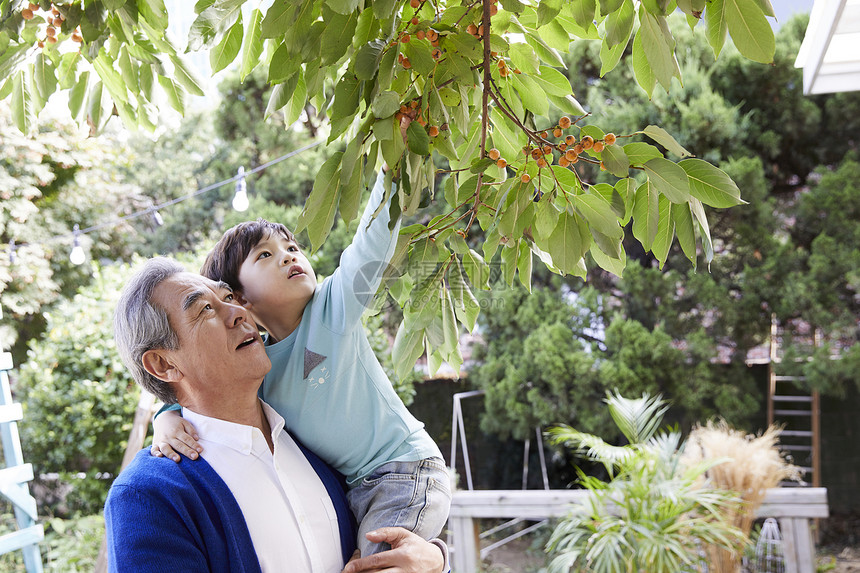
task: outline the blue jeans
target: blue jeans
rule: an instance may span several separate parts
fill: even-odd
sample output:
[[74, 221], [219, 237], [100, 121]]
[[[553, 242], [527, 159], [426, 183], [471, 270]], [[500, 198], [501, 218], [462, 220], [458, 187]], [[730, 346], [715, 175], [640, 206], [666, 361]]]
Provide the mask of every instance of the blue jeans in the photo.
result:
[[363, 557], [389, 549], [388, 544], [371, 543], [365, 538], [365, 533], [387, 526], [403, 527], [428, 540], [438, 537], [448, 517], [451, 500], [450, 478], [443, 460], [435, 457], [413, 462], [390, 462], [380, 466], [359, 484], [348, 491], [347, 496], [350, 507], [359, 523], [357, 544]]

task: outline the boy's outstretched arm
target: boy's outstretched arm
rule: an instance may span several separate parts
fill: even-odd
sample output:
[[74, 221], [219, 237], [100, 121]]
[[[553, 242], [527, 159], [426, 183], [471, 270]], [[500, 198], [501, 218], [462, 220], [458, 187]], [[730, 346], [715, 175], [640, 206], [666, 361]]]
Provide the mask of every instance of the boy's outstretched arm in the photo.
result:
[[[400, 212], [391, 213], [390, 207], [393, 195], [397, 192], [397, 184], [385, 185], [386, 180], [391, 181], [391, 176], [386, 177], [387, 166], [378, 173], [367, 204], [361, 216], [352, 242], [341, 255], [339, 266], [331, 278], [330, 291], [324, 299], [327, 306], [323, 314], [324, 320], [331, 326], [349, 328], [358, 323], [363, 313], [370, 305], [396, 248], [400, 229]], [[401, 120], [401, 133], [404, 138], [411, 118], [405, 115]]]
[[199, 436], [193, 425], [182, 417], [177, 410], [167, 410], [157, 416], [153, 422], [154, 436], [150, 454], [157, 457], [167, 457], [178, 463], [181, 461], [180, 453], [193, 460], [204, 450], [198, 442]]

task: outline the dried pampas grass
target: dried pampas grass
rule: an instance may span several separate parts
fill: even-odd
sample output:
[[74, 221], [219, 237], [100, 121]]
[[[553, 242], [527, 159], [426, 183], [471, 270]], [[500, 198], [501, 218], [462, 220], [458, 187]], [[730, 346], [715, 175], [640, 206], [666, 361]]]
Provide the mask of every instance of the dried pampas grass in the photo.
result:
[[[736, 491], [743, 502], [728, 519], [743, 532], [744, 536], [748, 539], [756, 511], [761, 504], [767, 489], [777, 487], [782, 481], [800, 479], [800, 469], [786, 461], [777, 447], [780, 428], [772, 425], [760, 435], [751, 435], [732, 428], [724, 420], [695, 427], [687, 439], [683, 460], [690, 465], [706, 460], [724, 458], [728, 460], [711, 468], [706, 475], [710, 486]], [[740, 557], [743, 553], [743, 547], [738, 547], [735, 552], [711, 546], [708, 550], [712, 573], [734, 573], [740, 570]]]

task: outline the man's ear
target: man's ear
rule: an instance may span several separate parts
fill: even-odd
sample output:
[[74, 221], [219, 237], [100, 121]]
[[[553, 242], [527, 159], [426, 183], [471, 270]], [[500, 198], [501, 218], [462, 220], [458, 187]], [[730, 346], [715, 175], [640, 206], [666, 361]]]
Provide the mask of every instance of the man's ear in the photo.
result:
[[167, 355], [163, 349], [151, 350], [145, 352], [142, 358], [142, 363], [144, 367], [150, 374], [159, 379], [166, 382], [176, 382], [182, 377], [182, 373], [179, 369]]

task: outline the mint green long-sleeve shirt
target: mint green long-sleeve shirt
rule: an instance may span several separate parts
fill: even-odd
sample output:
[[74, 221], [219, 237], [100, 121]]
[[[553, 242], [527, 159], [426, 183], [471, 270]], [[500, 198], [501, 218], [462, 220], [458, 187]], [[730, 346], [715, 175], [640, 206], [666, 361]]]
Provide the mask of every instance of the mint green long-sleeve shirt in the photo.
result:
[[399, 221], [389, 230], [390, 215], [385, 206], [374, 220], [372, 216], [384, 198], [384, 175], [380, 172], [352, 243], [343, 253], [337, 270], [320, 284], [305, 308], [299, 327], [286, 338], [265, 347], [273, 365], [260, 390], [261, 397], [285, 418], [288, 429], [308, 448], [345, 475], [350, 486], [356, 485], [379, 465], [392, 461], [414, 461], [442, 454], [419, 420], [410, 413], [397, 395], [368, 342], [361, 319], [380, 283], [382, 272], [393, 255], [400, 226]]

